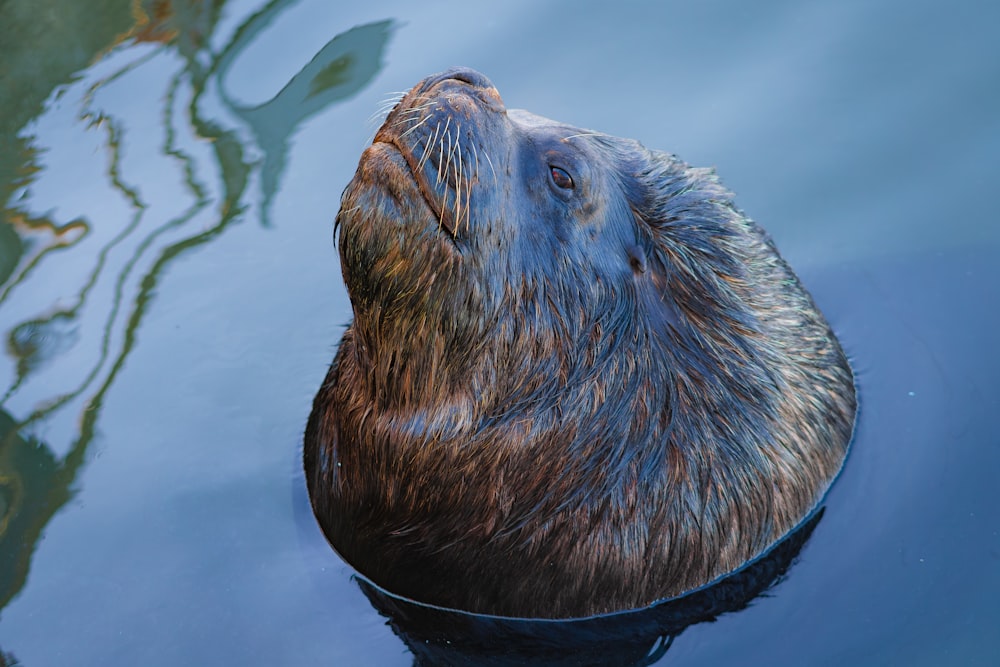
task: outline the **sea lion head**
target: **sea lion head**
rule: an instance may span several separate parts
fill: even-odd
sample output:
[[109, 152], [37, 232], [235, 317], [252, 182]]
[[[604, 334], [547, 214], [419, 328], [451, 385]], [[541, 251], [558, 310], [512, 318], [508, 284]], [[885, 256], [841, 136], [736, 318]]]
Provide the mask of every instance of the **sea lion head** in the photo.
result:
[[[458, 67], [422, 81], [390, 112], [345, 192], [338, 220], [342, 268], [355, 313], [354, 331], [373, 358], [372, 367], [387, 372], [382, 399], [440, 403], [440, 389], [465, 391], [481, 405], [490, 393], [510, 396], [500, 387], [508, 367], [523, 385], [525, 375], [558, 370], [558, 375], [572, 374], [585, 349], [569, 349], [582, 339], [664, 334], [678, 316], [678, 303], [664, 291], [668, 278], [665, 227], [678, 221], [658, 219], [657, 198], [689, 191], [674, 202], [677, 216], [701, 194], [725, 206], [726, 194], [707, 171], [686, 171], [672, 156], [649, 152], [638, 143], [580, 129], [519, 110], [507, 110], [493, 84], [480, 73]], [[706, 210], [702, 236], [725, 235]], [[483, 387], [468, 386], [475, 375], [485, 373]]]
[[570, 616], [634, 607], [702, 585], [759, 555], [802, 520], [816, 505], [842, 464], [852, 430], [855, 405], [853, 378], [841, 348], [810, 298], [764, 232], [738, 210], [712, 170], [691, 168], [673, 155], [506, 107], [492, 82], [473, 70], [453, 69], [423, 80], [399, 101], [365, 151], [337, 216], [342, 269], [355, 314], [306, 430], [306, 460], [314, 509], [331, 541], [349, 562], [389, 590], [435, 604], [509, 615]]

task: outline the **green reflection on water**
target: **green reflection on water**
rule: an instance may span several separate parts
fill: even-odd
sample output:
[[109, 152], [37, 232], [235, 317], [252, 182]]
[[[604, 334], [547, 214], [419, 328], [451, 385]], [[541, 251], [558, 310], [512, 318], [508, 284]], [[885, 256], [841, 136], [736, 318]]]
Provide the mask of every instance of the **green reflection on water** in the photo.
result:
[[[225, 94], [225, 76], [240, 56], [294, 0], [273, 0], [242, 22], [219, 52], [209, 48], [225, 2], [108, 0], [92, 2], [11, 0], [0, 4], [0, 201], [0, 312], [7, 353], [14, 368], [9, 386], [1, 388], [0, 411], [0, 610], [26, 585], [32, 552], [50, 518], [70, 499], [101, 413], [104, 398], [135, 345], [139, 329], [166, 268], [181, 255], [218, 237], [248, 209], [248, 184], [257, 176], [262, 186], [261, 222], [266, 222], [268, 206], [277, 191], [286, 164], [289, 139], [307, 118], [361, 91], [380, 70], [382, 55], [393, 28], [391, 20], [356, 27], [332, 38], [267, 103], [243, 107]], [[76, 121], [89, 132], [101, 132], [108, 157], [105, 185], [124, 202], [128, 212], [121, 221], [82, 215], [60, 224], [50, 202], [36, 201], [31, 187], [46, 176], [40, 137], [34, 133], [36, 120], [75, 90], [81, 95]], [[163, 134], [159, 153], [178, 167], [189, 204], [173, 215], [162, 214], [143, 197], [143, 183], [132, 181], [122, 155], [129, 128], [124, 116], [102, 106], [96, 99], [109, 87], [159, 60], [181, 64], [165, 81], [159, 118]], [[87, 251], [92, 258], [83, 278], [28, 316], [7, 313], [8, 302], [46, 282], [59, 283], [62, 265], [100, 230], [107, 238]], [[66, 409], [79, 414], [79, 427], [68, 447], [51, 447], [32, 435], [39, 426]], [[41, 368], [58, 365], [69, 353], [86, 359], [86, 373], [62, 386], [27, 387]], [[222, 104], [252, 132], [254, 145], [248, 145], [239, 128], [202, 110], [214, 81]], [[179, 135], [209, 141], [212, 165], [183, 147]], [[82, 333], [93, 333], [97, 343], [90, 352], [81, 349]], [[15, 417], [14, 403], [34, 405]], [[105, 303], [98, 296], [98, 285], [108, 286]], [[90, 72], [109, 65], [106, 75], [97, 78]], [[217, 171], [217, 184], [199, 176]], [[246, 157], [255, 151], [263, 156], [258, 163]]]

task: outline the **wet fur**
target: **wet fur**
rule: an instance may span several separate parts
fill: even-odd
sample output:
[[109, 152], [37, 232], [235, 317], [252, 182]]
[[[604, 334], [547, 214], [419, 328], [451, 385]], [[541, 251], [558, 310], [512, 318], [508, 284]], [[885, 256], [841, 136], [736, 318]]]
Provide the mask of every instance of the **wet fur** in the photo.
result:
[[[507, 113], [489, 82], [463, 71], [433, 77], [414, 88], [390, 114], [345, 192], [338, 220], [342, 266], [355, 313], [314, 405], [305, 436], [305, 466], [314, 511], [335, 549], [360, 572], [397, 594], [444, 606], [508, 616], [574, 617], [640, 606], [690, 590], [737, 568], [784, 536], [814, 507], [842, 465], [852, 430], [855, 402], [852, 374], [840, 347], [812, 301], [762, 230], [741, 213], [713, 173], [627, 140], [586, 132], [526, 114]], [[567, 196], [544, 182], [547, 160], [574, 161], [576, 189]], [[420, 169], [427, 175], [423, 194], [413, 181]], [[410, 169], [405, 169], [389, 144], [401, 150]]]

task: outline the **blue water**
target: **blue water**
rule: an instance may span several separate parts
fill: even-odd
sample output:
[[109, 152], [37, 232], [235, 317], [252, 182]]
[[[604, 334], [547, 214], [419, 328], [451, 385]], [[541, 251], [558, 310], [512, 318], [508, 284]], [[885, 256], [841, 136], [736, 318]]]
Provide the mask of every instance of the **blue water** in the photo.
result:
[[299, 471], [301, 435], [311, 402], [350, 313], [331, 234], [339, 198], [378, 122], [368, 121], [383, 100], [435, 71], [460, 63], [486, 72], [510, 105], [675, 152], [693, 164], [715, 166], [743, 209], [770, 231], [840, 335], [858, 372], [863, 407], [854, 448], [820, 523], [783, 581], [747, 609], [684, 630], [657, 665], [996, 665], [1000, 612], [1000, 382], [1000, 218], [994, 198], [1000, 170], [1000, 5], [984, 2], [546, 3], [356, 3], [351, 7], [315, 0], [260, 2], [0, 1], [0, 416], [0, 650], [24, 666], [109, 664], [410, 665], [414, 657], [368, 601], [313, 524]]

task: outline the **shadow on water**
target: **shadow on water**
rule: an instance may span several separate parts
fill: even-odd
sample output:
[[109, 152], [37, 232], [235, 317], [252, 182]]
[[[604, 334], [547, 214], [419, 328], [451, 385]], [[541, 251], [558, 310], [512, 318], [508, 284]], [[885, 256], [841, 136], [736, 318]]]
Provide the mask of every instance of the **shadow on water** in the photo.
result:
[[689, 594], [659, 603], [646, 609], [565, 621], [492, 617], [433, 607], [395, 596], [365, 580], [358, 579], [359, 585], [374, 607], [388, 619], [393, 630], [406, 644], [414, 656], [414, 665], [459, 667], [515, 665], [564, 666], [646, 666], [658, 662], [685, 628], [698, 623], [713, 621], [722, 614], [742, 609], [781, 581], [823, 516], [821, 508], [768, 553], [719, 581]]
[[[138, 332], [166, 268], [180, 256], [219, 237], [247, 210], [248, 185], [258, 177], [262, 188], [262, 223], [285, 166], [288, 142], [305, 119], [363, 89], [382, 67], [382, 54], [394, 27], [390, 20], [358, 26], [331, 39], [271, 100], [254, 107], [240, 106], [222, 91], [220, 104], [247, 125], [257, 143], [254, 147], [223, 119], [205, 112], [205, 99], [254, 40], [293, 0], [274, 0], [244, 21], [221, 50], [212, 52], [209, 42], [219, 22], [224, 2], [102, 0], [83, 10], [69, 0], [53, 0], [42, 3], [0, 3], [0, 42], [2, 46], [0, 124], [0, 302], [7, 351], [14, 364], [11, 382], [0, 393], [0, 611], [25, 587], [33, 551], [49, 520], [71, 497], [107, 393], [135, 345]], [[82, 217], [60, 224], [51, 213], [35, 214], [29, 211], [31, 186], [46, 172], [31, 127], [50, 105], [82, 85], [77, 120], [93, 132], [102, 132], [109, 159], [107, 186], [128, 204], [127, 220], [113, 234], [100, 227], [116, 221]], [[97, 99], [110, 84], [159, 60], [181, 63], [161, 95], [162, 155], [180, 167], [189, 206], [160, 220], [138, 185], [132, 185], [122, 156], [127, 121], [102, 108]], [[27, 317], [5, 313], [5, 305], [26, 289], [63, 280], [61, 260], [100, 230], [107, 236], [97, 248], [90, 247], [83, 280]], [[26, 388], [36, 371], [60, 364], [60, 356], [72, 347], [87, 367], [79, 379], [61, 387]], [[80, 417], [69, 445], [51, 446], [35, 435], [45, 423], [66, 410]], [[177, 136], [183, 132], [209, 143], [213, 165], [186, 150]], [[81, 355], [79, 338], [99, 325], [90, 353]], [[220, 175], [217, 187], [199, 177], [199, 172], [214, 170]], [[247, 158], [252, 150], [263, 155], [258, 163]], [[34, 209], [51, 210], [51, 203], [39, 201]], [[13, 659], [0, 653], [0, 664]], [[102, 72], [95, 80], [87, 70]], [[107, 284], [106, 296], [96, 288]]]

